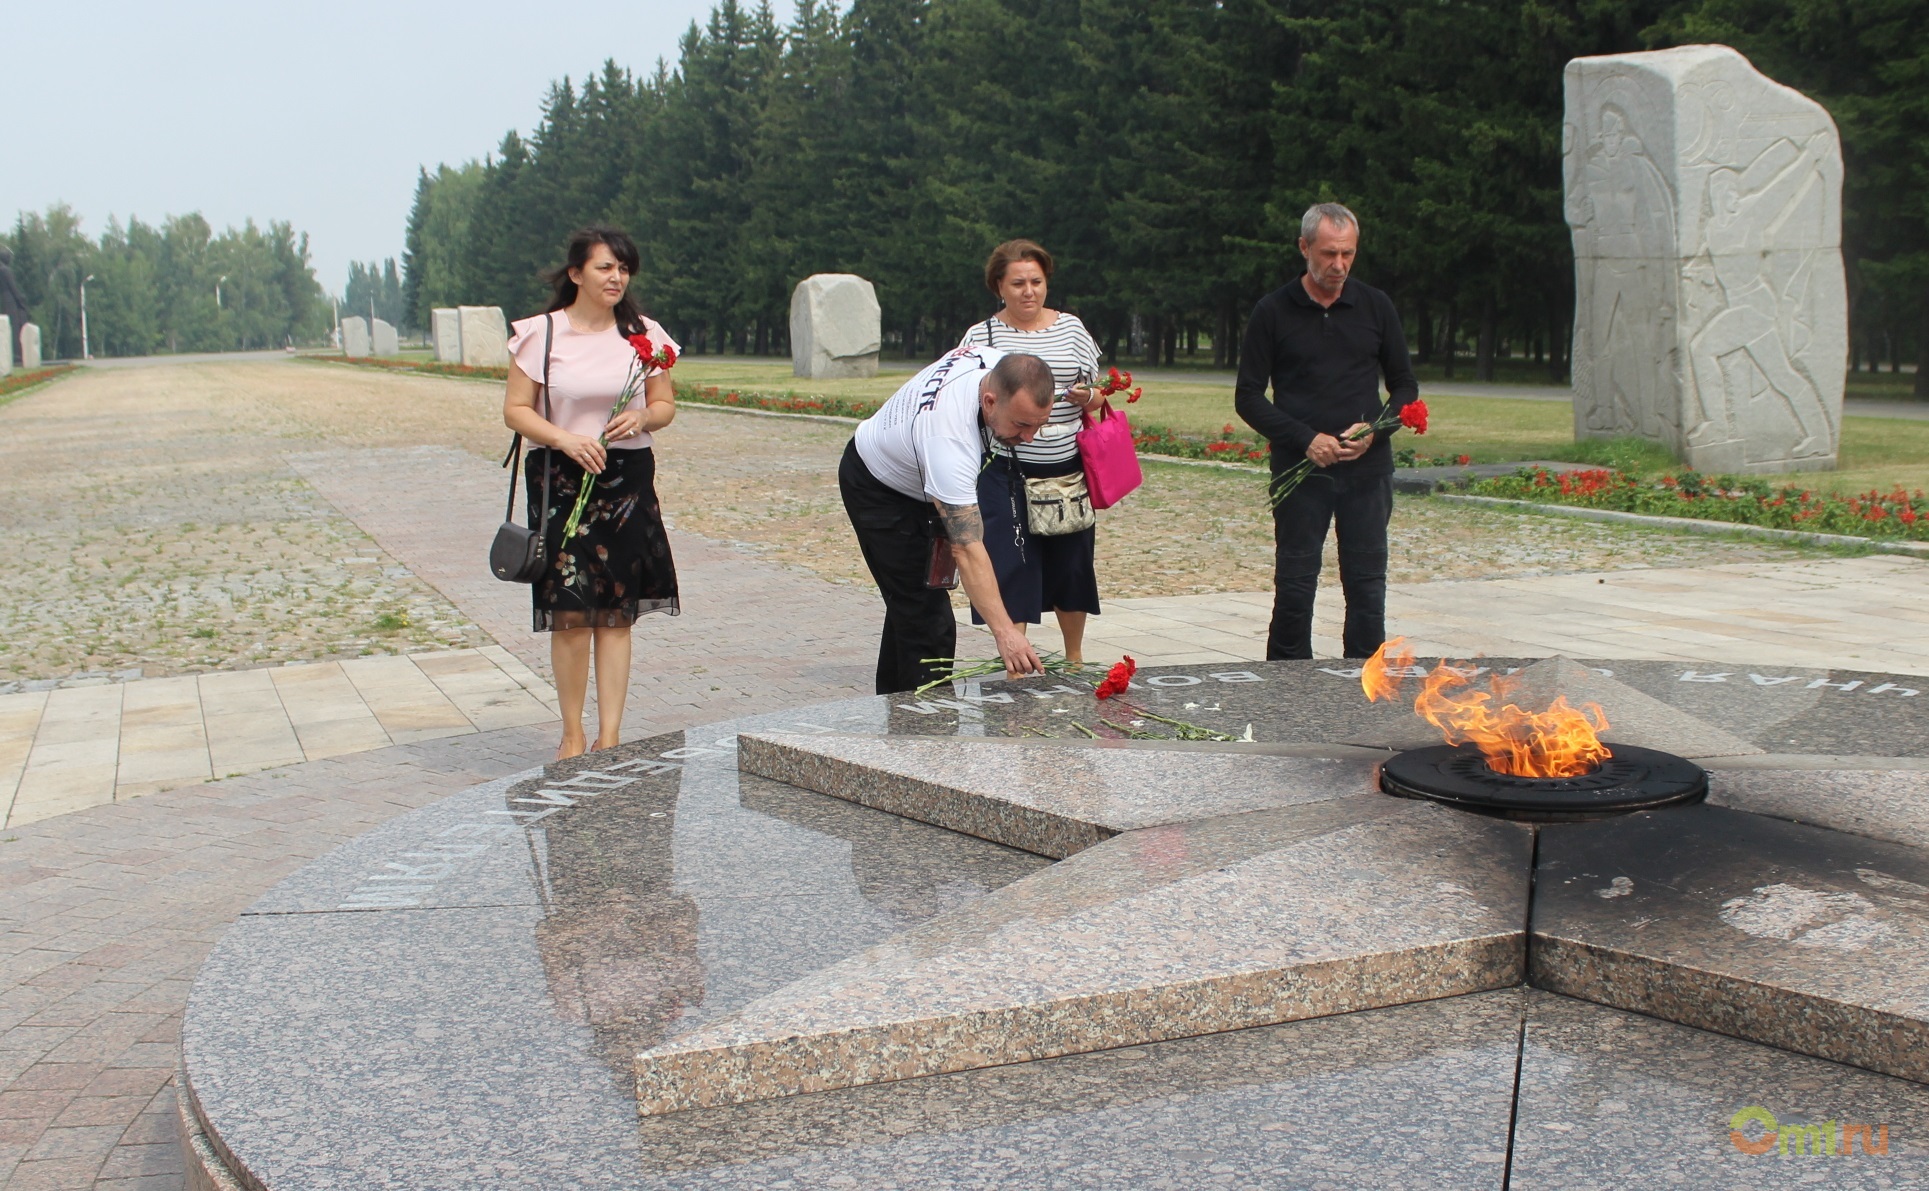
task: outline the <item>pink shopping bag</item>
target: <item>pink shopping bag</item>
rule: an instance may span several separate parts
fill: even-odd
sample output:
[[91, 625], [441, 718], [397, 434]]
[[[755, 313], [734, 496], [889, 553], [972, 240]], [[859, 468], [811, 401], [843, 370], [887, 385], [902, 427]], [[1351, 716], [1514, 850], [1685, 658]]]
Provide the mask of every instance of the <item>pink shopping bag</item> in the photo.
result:
[[1077, 436], [1093, 509], [1110, 508], [1142, 484], [1143, 476], [1128, 419], [1122, 410], [1113, 410], [1108, 402], [1102, 402], [1097, 418], [1089, 411], [1083, 414], [1084, 427]]

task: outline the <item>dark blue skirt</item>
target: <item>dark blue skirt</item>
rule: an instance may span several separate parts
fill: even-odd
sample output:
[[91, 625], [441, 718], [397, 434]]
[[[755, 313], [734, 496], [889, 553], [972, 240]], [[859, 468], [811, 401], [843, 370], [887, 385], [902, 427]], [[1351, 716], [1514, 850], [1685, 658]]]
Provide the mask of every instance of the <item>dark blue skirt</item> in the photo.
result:
[[[1095, 528], [1065, 535], [1038, 536], [1027, 532], [1023, 474], [1012, 456], [995, 456], [978, 478], [979, 507], [985, 528], [985, 543], [992, 562], [1007, 614], [1014, 622], [1039, 623], [1045, 610], [1100, 613], [1095, 571]], [[1076, 460], [1052, 469], [1034, 471], [1035, 475], [1068, 474], [1083, 466]], [[974, 608], [973, 624], [985, 623]]]

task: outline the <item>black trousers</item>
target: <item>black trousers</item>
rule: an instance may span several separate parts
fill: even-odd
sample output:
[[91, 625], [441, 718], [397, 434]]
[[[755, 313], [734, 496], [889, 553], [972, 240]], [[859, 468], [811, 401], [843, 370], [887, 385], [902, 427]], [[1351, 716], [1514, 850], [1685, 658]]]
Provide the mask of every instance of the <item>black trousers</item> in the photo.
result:
[[883, 694], [912, 690], [950, 671], [949, 667], [924, 660], [955, 656], [957, 628], [948, 591], [925, 586], [933, 541], [942, 536], [942, 527], [933, 504], [908, 497], [879, 482], [864, 464], [852, 441], [843, 454], [838, 473], [843, 501], [864, 558], [884, 600], [886, 612], [876, 671], [876, 693]]
[[1311, 659], [1314, 601], [1329, 524], [1337, 534], [1340, 576], [1345, 602], [1343, 648], [1346, 658], [1367, 658], [1384, 643], [1388, 552], [1387, 530], [1392, 509], [1392, 476], [1343, 477], [1314, 472], [1274, 512], [1276, 549], [1275, 602], [1267, 643], [1267, 660]]

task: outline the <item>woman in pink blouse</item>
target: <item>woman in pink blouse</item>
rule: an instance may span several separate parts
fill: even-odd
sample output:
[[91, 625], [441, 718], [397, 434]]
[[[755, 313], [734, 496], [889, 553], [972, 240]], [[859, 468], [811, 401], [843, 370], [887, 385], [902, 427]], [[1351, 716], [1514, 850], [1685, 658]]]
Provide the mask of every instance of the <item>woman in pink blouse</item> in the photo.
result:
[[[641, 394], [621, 414], [611, 414], [639, 357], [627, 336], [646, 334], [655, 346], [680, 350], [659, 324], [643, 315], [628, 290], [640, 258], [633, 240], [615, 229], [590, 227], [572, 235], [565, 265], [550, 276], [555, 295], [546, 313], [514, 323], [504, 421], [543, 451], [530, 451], [525, 473], [530, 525], [544, 524], [546, 571], [532, 585], [535, 631], [551, 633], [552, 664], [564, 723], [558, 758], [577, 756], [589, 748], [582, 724], [592, 653], [595, 661], [599, 727], [595, 749], [618, 745], [631, 661], [631, 628], [642, 613], [679, 611], [676, 574], [654, 487], [653, 433], [670, 425], [675, 411], [671, 381], [663, 368], [647, 369]], [[594, 485], [577, 531], [567, 543], [561, 537], [585, 477]], [[545, 472], [550, 483], [547, 516], [542, 508]]]

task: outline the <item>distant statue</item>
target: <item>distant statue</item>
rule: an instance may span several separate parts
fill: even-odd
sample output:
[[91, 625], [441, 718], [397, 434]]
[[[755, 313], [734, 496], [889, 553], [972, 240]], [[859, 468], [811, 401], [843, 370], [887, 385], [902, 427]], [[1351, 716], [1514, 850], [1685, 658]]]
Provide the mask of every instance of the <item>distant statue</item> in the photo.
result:
[[17, 361], [22, 359], [20, 338], [23, 328], [29, 320], [25, 296], [18, 285], [11, 268], [13, 254], [9, 248], [0, 245], [0, 315], [10, 319], [12, 339], [12, 359]]

